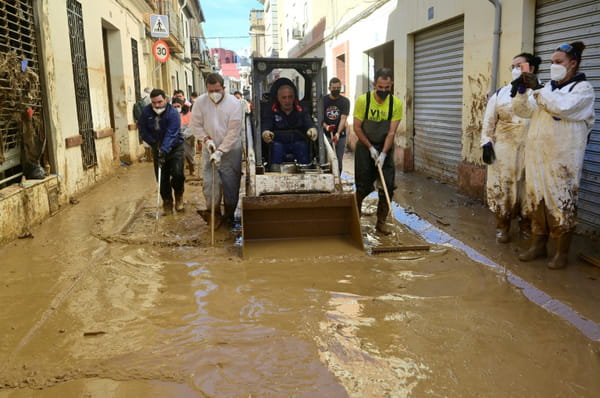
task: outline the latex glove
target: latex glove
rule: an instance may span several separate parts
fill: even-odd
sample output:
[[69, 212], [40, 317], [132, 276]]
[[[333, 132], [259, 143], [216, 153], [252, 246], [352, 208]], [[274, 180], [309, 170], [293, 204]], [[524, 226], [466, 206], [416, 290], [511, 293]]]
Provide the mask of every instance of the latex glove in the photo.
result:
[[268, 144], [272, 142], [274, 137], [274, 133], [272, 131], [266, 130], [262, 132], [262, 137], [264, 141], [264, 142]]
[[221, 162], [221, 158], [223, 154], [224, 153], [218, 150], [217, 149], [210, 157], [210, 161], [214, 163], [215, 166], [219, 167]]
[[383, 167], [383, 165], [387, 156], [388, 155], [384, 152], [381, 152], [377, 158], [377, 159], [375, 162], [376, 166], [381, 167]]
[[330, 133], [335, 131], [336, 130], [336, 126], [334, 125], [328, 125], [326, 130], [328, 131], [326, 132], [330, 132]]
[[522, 74], [521, 76], [511, 82], [511, 89], [510, 96], [511, 98], [516, 96], [517, 92], [523, 93], [526, 89], [524, 82]]
[[372, 145], [369, 149], [370, 154], [372, 159], [376, 162], [379, 156], [379, 153], [375, 147], [373, 146]]
[[318, 133], [315, 127], [312, 128], [308, 129], [306, 134], [312, 141], [316, 141], [318, 137]]
[[157, 158], [158, 166], [162, 168], [165, 165], [166, 161], [166, 155], [163, 151], [159, 150], [158, 153]]
[[205, 142], [205, 144], [209, 153], [213, 153], [217, 151], [216, 145], [215, 145], [213, 140], [209, 138]]

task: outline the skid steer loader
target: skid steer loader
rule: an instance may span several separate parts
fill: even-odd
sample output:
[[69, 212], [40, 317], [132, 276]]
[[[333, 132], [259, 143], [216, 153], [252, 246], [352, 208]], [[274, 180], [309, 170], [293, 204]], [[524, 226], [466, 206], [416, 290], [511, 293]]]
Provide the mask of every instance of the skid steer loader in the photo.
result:
[[[253, 58], [251, 79], [254, 109], [252, 116], [246, 119], [245, 152], [245, 194], [242, 198], [242, 233], [244, 257], [339, 255], [363, 249], [359, 217], [354, 194], [343, 192], [335, 152], [323, 134], [320, 124], [322, 119], [322, 95], [323, 91], [322, 58]], [[278, 83], [283, 80], [293, 83], [296, 89], [299, 105], [309, 113], [319, 133], [316, 141], [308, 141], [310, 163], [300, 165], [297, 160], [289, 158], [280, 164], [272, 164], [271, 159], [271, 144], [266, 144], [262, 138], [262, 121], [276, 100]], [[290, 131], [274, 131], [274, 134], [290, 134]]]

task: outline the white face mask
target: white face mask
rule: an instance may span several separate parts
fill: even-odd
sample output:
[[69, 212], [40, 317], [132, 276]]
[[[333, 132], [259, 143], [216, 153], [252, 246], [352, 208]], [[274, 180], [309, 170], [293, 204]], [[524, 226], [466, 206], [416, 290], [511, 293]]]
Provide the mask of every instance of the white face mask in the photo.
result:
[[162, 107], [164, 108], [153, 108], [154, 112], [159, 115], [163, 113], [164, 112], [166, 108]]
[[174, 107], [178, 113], [181, 113], [181, 108], [179, 107]]
[[218, 103], [222, 98], [222, 94], [219, 92], [212, 92], [208, 94], [210, 98], [214, 103]]
[[565, 78], [567, 74], [567, 70], [564, 66], [557, 64], [552, 64], [550, 67], [550, 76], [551, 80], [558, 82], [559, 82]]
[[512, 80], [515, 80], [520, 77], [522, 73], [519, 67], [514, 67], [511, 72], [512, 78]]

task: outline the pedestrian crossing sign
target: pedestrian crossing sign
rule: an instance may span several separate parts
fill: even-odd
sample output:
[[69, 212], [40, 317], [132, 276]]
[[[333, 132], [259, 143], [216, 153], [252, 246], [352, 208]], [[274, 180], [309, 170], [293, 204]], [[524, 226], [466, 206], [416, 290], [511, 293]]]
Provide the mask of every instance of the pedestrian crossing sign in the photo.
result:
[[151, 14], [150, 17], [151, 37], [169, 37], [169, 23], [168, 16], [165, 15]]

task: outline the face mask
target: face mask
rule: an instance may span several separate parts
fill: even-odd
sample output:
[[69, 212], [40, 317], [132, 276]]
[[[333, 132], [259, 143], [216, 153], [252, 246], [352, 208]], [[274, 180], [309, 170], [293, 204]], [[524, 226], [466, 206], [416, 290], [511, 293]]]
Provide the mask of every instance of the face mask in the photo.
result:
[[182, 109], [179, 107], [174, 107], [178, 113], [181, 113]]
[[377, 90], [376, 93], [382, 100], [385, 100], [390, 92], [389, 91]]
[[153, 108], [154, 112], [159, 115], [163, 113], [164, 112], [166, 108], [162, 107], [164, 108]]
[[218, 103], [222, 98], [222, 94], [218, 92], [213, 92], [208, 94], [211, 100], [215, 103]]
[[558, 64], [552, 64], [550, 67], [550, 76], [551, 80], [558, 82], [562, 80], [566, 77], [567, 73], [567, 69], [563, 66]]
[[522, 73], [519, 67], [516, 67], [511, 70], [512, 80], [515, 80], [520, 77]]
[[340, 94], [341, 90], [331, 90], [331, 93], [333, 97], [338, 97]]

